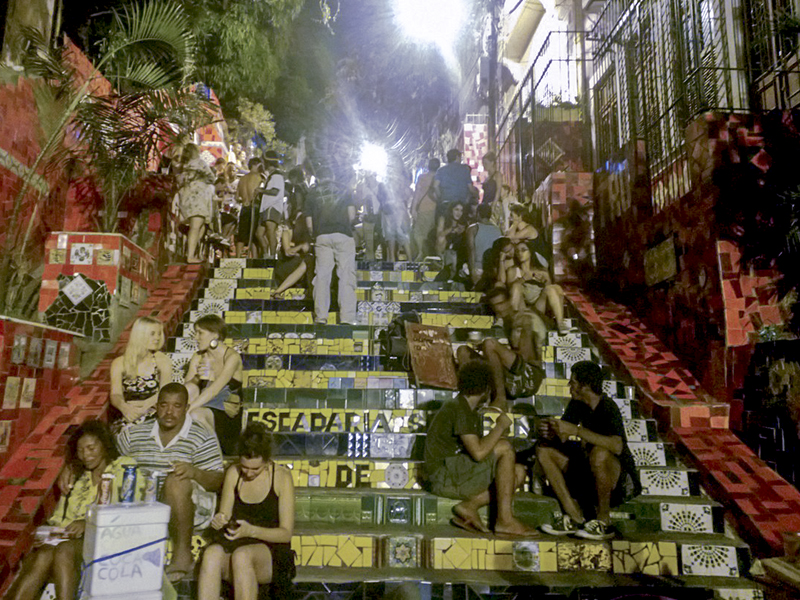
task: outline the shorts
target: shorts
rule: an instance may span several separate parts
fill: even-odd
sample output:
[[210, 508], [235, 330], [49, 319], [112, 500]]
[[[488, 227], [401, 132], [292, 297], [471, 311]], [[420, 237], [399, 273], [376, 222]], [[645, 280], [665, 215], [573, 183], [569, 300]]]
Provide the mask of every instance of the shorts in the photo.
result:
[[[251, 207], [245, 205], [240, 213], [239, 222], [235, 237], [235, 242], [243, 244], [248, 244], [250, 240], [252, 217]], [[253, 230], [253, 235], [256, 233]]]
[[271, 221], [277, 224], [282, 224], [284, 220], [284, 216], [282, 212], [272, 206], [265, 211], [260, 213], [260, 223], [264, 223], [268, 221]]
[[213, 492], [208, 491], [197, 482], [192, 480], [192, 500], [194, 507], [194, 517], [193, 526], [195, 530], [202, 529], [206, 529], [210, 524], [216, 511], [217, 494]]
[[392, 241], [402, 245], [410, 243], [410, 237], [408, 232], [404, 226], [402, 216], [394, 215], [383, 215], [381, 220], [382, 232], [384, 240], [388, 242]]
[[526, 362], [518, 355], [511, 367], [505, 371], [505, 385], [507, 394], [511, 398], [517, 398], [530, 396], [536, 393], [545, 377], [545, 371], [540, 366]]
[[489, 489], [495, 478], [497, 457], [492, 451], [481, 461], [476, 461], [467, 454], [459, 454], [445, 459], [444, 464], [427, 477], [430, 492], [438, 496], [461, 500], [471, 498]]
[[544, 286], [530, 282], [526, 282], [522, 284], [522, 293], [524, 301], [528, 306], [534, 306], [544, 290]]

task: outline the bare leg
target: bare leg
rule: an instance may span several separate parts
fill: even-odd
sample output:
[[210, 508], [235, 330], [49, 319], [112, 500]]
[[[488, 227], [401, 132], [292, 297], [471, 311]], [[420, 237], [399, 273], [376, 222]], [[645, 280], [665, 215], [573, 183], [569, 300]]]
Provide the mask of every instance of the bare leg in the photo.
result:
[[277, 230], [278, 226], [274, 221], [266, 221], [265, 225], [267, 242], [268, 246], [269, 258], [273, 258], [276, 257], [278, 242]]
[[511, 368], [518, 355], [512, 350], [499, 342], [493, 338], [489, 338], [483, 341], [483, 354], [489, 365], [492, 373], [495, 395], [491, 405], [499, 408], [505, 411], [507, 404], [507, 398], [505, 386], [505, 371]]
[[180, 480], [171, 473], [165, 480], [164, 489], [165, 503], [169, 505], [171, 509], [169, 528], [170, 534], [173, 544], [173, 551], [171, 563], [167, 569], [167, 573], [182, 571], [187, 572], [192, 569], [191, 538], [193, 529], [194, 507], [192, 500], [192, 483], [189, 479]]
[[538, 299], [536, 300], [535, 307], [540, 313], [544, 314], [546, 309], [549, 308], [557, 324], [559, 331], [563, 330], [564, 308], [564, 293], [562, 288], [557, 285], [546, 285]]
[[215, 431], [213, 414], [210, 409], [203, 407], [197, 407], [199, 408], [192, 409], [189, 414], [191, 415], [192, 419], [198, 422], [213, 434]]
[[187, 262], [192, 263], [197, 263], [201, 262], [201, 258], [198, 255], [198, 249], [199, 243], [204, 227], [204, 217], [200, 216], [194, 216], [189, 218], [189, 232], [187, 238]]
[[576, 523], [583, 523], [585, 520], [581, 509], [568, 490], [564, 476], [564, 472], [568, 465], [568, 460], [564, 454], [553, 448], [542, 446], [537, 446], [536, 453], [537, 460], [555, 493], [561, 505], [563, 511], [567, 513]]
[[594, 447], [589, 456], [591, 469], [594, 476], [598, 499], [597, 518], [607, 524], [610, 522], [610, 504], [611, 494], [619, 479], [621, 472], [621, 467], [619, 459], [613, 454], [607, 450], [599, 447]]
[[269, 548], [263, 544], [254, 544], [241, 547], [234, 551], [231, 560], [235, 596], [235, 600], [256, 600], [258, 593], [258, 583], [270, 583], [272, 579], [272, 556]]
[[219, 544], [214, 544], [206, 548], [202, 558], [202, 562], [198, 579], [198, 600], [219, 600], [221, 591], [221, 585], [222, 579], [231, 580], [231, 556], [223, 550]]
[[52, 571], [57, 600], [73, 600], [76, 595], [79, 581], [80, 563], [82, 557], [83, 539], [64, 541], [55, 548]]
[[396, 241], [393, 239], [387, 241], [386, 246], [387, 244], [387, 255], [386, 259], [390, 262], [395, 262], [397, 257], [396, 256]]
[[473, 525], [482, 532], [489, 532], [489, 530], [483, 523], [478, 512], [480, 508], [489, 504], [491, 500], [491, 496], [488, 489], [473, 497], [463, 501], [453, 507], [452, 511], [456, 516]]
[[10, 600], [33, 600], [38, 599], [43, 588], [51, 577], [51, 570], [54, 561], [55, 547], [51, 546], [43, 546], [36, 549], [24, 559], [22, 567], [6, 597]]
[[304, 261], [290, 274], [286, 278], [273, 293], [273, 297], [282, 294], [293, 286], [303, 278], [307, 270], [307, 263]]
[[[513, 494], [518, 485], [518, 470], [515, 460], [517, 455], [508, 440], [500, 440], [494, 448], [494, 452], [497, 457], [497, 468], [495, 482], [495, 486], [497, 493], [497, 520], [495, 526], [495, 533], [504, 534], [522, 535], [533, 532], [513, 516]], [[522, 475], [524, 479], [524, 469]]]

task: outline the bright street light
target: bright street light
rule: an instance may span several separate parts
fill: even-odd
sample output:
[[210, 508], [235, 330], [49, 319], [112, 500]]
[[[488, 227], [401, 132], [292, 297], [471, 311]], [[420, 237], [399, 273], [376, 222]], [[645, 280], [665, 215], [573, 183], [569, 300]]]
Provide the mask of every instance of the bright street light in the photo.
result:
[[454, 46], [466, 18], [466, 0], [394, 0], [394, 15], [403, 32], [409, 37], [420, 43], [436, 45], [448, 61], [454, 58]]
[[388, 165], [388, 155], [385, 149], [381, 146], [371, 142], [364, 142], [361, 147], [359, 162], [353, 167], [359, 171], [373, 172], [376, 174], [378, 181], [384, 181], [387, 173]]

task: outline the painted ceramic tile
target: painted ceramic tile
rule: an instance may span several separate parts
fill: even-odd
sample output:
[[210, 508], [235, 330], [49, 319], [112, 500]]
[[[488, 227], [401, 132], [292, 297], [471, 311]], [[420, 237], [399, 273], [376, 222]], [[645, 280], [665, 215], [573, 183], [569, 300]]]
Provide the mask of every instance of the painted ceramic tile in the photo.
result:
[[71, 344], [69, 343], [62, 342], [59, 349], [58, 360], [58, 369], [67, 369], [70, 365], [70, 358]]
[[77, 265], [91, 265], [93, 262], [94, 248], [94, 244], [76, 243], [71, 246], [70, 251], [70, 264]]
[[129, 306], [131, 297], [131, 280], [126, 277], [122, 276], [120, 279], [119, 297], [119, 301], [120, 305], [125, 307]]
[[121, 270], [130, 270], [131, 252], [129, 247], [123, 246], [122, 251]]
[[687, 471], [644, 469], [640, 471], [640, 479], [643, 489], [643, 495], [654, 496], [689, 496], [690, 492], [689, 477]]
[[117, 250], [105, 249], [99, 249], [97, 252], [97, 265], [108, 266], [116, 265], [119, 260], [119, 255]]
[[2, 410], [12, 410], [16, 408], [20, 390], [20, 378], [15, 376], [11, 376], [6, 379], [6, 383], [4, 393], [3, 401]]
[[25, 378], [23, 382], [19, 405], [20, 408], [32, 408], [35, 395], [37, 380], [34, 378]]
[[55, 248], [50, 250], [49, 261], [50, 264], [65, 264], [67, 255], [65, 249]]
[[42, 355], [44, 344], [44, 340], [41, 338], [31, 338], [29, 348], [26, 364], [33, 368], [40, 368], [42, 365]]
[[541, 570], [539, 542], [514, 542], [512, 555], [515, 569], [523, 571], [539, 572]]
[[61, 290], [67, 298], [71, 301], [73, 305], [77, 305], [90, 296], [92, 292], [91, 288], [84, 279], [80, 275], [76, 275], [71, 282], [70, 282]]
[[663, 443], [642, 443], [630, 442], [629, 445], [635, 461], [638, 467], [655, 466], [666, 466], [666, 455]]
[[683, 532], [697, 534], [705, 533], [710, 534], [714, 533], [713, 525], [712, 508], [707, 505], [694, 505], [663, 503], [661, 505], [661, 530], [666, 531]]
[[728, 546], [683, 544], [681, 548], [682, 569], [684, 575], [739, 577], [738, 563], [735, 548]]
[[24, 362], [27, 353], [28, 337], [24, 335], [15, 335], [14, 339], [14, 343], [12, 351], [12, 363], [17, 364], [21, 364]]
[[395, 538], [389, 538], [388, 543], [388, 558], [389, 566], [393, 568], [400, 567], [407, 567], [414, 568], [419, 567], [419, 560], [417, 548], [417, 539], [413, 537], [399, 537]]
[[66, 250], [68, 246], [68, 241], [69, 237], [67, 233], [63, 233], [58, 235], [57, 246], [58, 249]]
[[4, 421], [0, 421], [0, 453], [4, 453], [8, 451], [10, 443], [11, 429], [13, 421], [6, 420]]
[[58, 342], [54, 340], [46, 340], [45, 345], [45, 350], [43, 362], [42, 366], [45, 368], [55, 368], [57, 357], [58, 346]]

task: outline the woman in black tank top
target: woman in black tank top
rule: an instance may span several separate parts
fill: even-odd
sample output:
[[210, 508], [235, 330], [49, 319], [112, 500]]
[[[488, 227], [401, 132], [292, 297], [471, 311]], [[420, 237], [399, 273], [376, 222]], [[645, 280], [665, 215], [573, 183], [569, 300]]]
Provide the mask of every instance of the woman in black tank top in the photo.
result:
[[240, 461], [227, 470], [222, 488], [219, 510], [211, 522], [213, 540], [203, 555], [198, 583], [198, 600], [219, 600], [222, 580], [232, 582], [236, 600], [255, 600], [258, 595], [258, 585], [271, 584], [272, 598], [285, 598], [295, 574], [294, 554], [291, 548], [295, 508], [294, 487], [289, 470], [270, 461], [272, 437], [261, 423], [250, 423], [242, 435], [240, 445]]

